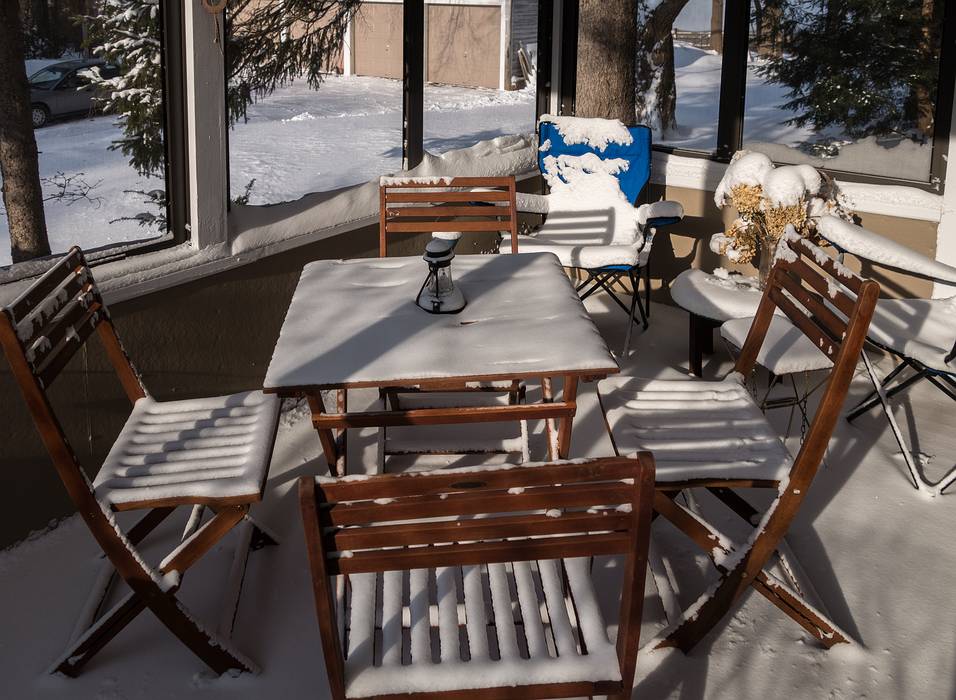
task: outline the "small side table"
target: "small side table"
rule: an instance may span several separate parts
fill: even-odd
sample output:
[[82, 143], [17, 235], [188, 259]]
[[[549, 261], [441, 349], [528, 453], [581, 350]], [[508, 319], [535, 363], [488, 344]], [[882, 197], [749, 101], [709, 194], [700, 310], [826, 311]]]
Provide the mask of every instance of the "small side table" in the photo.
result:
[[670, 289], [671, 296], [675, 303], [689, 312], [689, 369], [696, 376], [702, 376], [702, 355], [713, 353], [713, 331], [729, 320], [754, 316], [762, 296], [756, 279], [735, 273], [711, 274], [695, 269], [683, 271], [672, 283]]

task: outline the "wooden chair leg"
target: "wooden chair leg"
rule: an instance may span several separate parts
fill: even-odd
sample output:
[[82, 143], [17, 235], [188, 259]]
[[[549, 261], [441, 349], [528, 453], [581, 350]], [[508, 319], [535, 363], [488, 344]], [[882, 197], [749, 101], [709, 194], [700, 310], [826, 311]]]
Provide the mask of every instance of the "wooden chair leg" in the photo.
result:
[[[655, 509], [712, 557], [721, 574], [717, 586], [704, 593], [692, 607], [694, 616], [684, 616], [657, 642], [657, 647], [677, 647], [687, 653], [725, 616], [747, 588], [751, 586], [828, 648], [836, 644], [850, 642], [849, 638], [820, 612], [816, 610], [782, 582], [762, 570], [777, 549], [768, 544], [770, 536], [769, 519], [745, 553], [738, 554], [721, 544], [721, 536], [699, 518], [685, 511], [659, 491], [655, 496]], [[736, 556], [737, 564], [731, 569], [725, 569], [714, 554], [715, 547], [723, 557]], [[764, 552], [757, 557], [755, 550]]]
[[135, 618], [145, 607], [141, 598], [134, 593], [129, 593], [99, 619], [79, 638], [73, 641], [57, 662], [50, 668], [50, 673], [62, 673], [70, 677], [76, 677], [88, 661]]
[[259, 669], [254, 663], [232, 648], [227, 641], [207, 631], [174, 596], [163, 593], [157, 589], [154, 595], [150, 595], [146, 604], [157, 618], [197, 656], [216, 673], [220, 675], [228, 671], [243, 671], [258, 673]]

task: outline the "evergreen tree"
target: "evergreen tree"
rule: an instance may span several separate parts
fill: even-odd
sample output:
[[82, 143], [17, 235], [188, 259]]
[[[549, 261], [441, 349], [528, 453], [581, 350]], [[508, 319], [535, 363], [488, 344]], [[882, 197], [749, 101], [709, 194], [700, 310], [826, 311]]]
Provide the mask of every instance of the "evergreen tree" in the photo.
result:
[[787, 122], [819, 131], [831, 126], [837, 127], [853, 138], [894, 134], [924, 141], [933, 135], [932, 107], [935, 101], [943, 3], [935, 0], [790, 0], [781, 7], [777, 34], [782, 50], [771, 54], [761, 72], [763, 76], [790, 89], [784, 108], [797, 114]]
[[123, 136], [111, 144], [110, 150], [121, 150], [141, 176], [162, 175], [165, 159], [163, 140], [164, 107], [162, 97], [163, 74], [159, 0], [102, 0], [98, 15], [89, 17], [93, 53], [119, 69], [119, 74], [111, 78], [104, 77], [98, 67], [90, 68], [89, 75], [97, 90], [99, 107], [118, 116], [118, 125], [122, 128]]
[[[227, 100], [230, 119], [234, 120], [244, 115], [247, 105], [299, 77], [304, 77], [313, 88], [318, 88], [324, 73], [339, 55], [349, 20], [361, 4], [358, 0], [238, 0], [229, 4], [231, 21], [227, 52]], [[91, 70], [91, 76], [101, 95], [98, 99], [105, 110], [118, 115], [123, 134], [111, 147], [122, 151], [142, 176], [161, 175], [164, 167], [162, 86], [162, 50], [160, 28], [160, 0], [100, 0], [97, 11], [86, 18], [90, 28], [90, 44], [94, 54], [121, 68], [119, 77], [105, 78], [98, 69]]]

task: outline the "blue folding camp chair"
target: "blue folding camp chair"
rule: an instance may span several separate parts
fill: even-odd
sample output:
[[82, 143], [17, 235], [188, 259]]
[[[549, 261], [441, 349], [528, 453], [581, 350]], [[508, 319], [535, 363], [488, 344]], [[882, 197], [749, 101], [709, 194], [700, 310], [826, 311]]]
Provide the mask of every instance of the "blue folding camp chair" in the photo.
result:
[[[650, 267], [649, 260], [653, 237], [657, 228], [679, 222], [683, 217], [683, 209], [678, 202], [664, 201], [648, 204], [637, 205], [650, 177], [651, 155], [651, 130], [645, 126], [628, 126], [632, 138], [629, 144], [611, 142], [601, 149], [585, 143], [567, 144], [557, 125], [543, 116], [539, 124], [539, 143], [538, 166], [543, 175], [562, 177], [559, 172], [554, 172], [561, 156], [586, 156], [592, 153], [602, 160], [621, 159], [627, 162], [627, 167], [612, 173], [626, 198], [637, 210], [638, 229], [634, 240], [625, 242], [610, 239], [607, 225], [596, 221], [602, 212], [596, 212], [590, 221], [587, 216], [577, 216], [565, 223], [546, 222], [539, 233], [519, 237], [519, 250], [523, 252], [544, 251], [555, 253], [565, 267], [583, 270], [585, 277], [576, 289], [583, 300], [602, 288], [629, 316], [623, 354], [627, 355], [636, 311], [640, 313], [643, 328], [647, 329], [650, 312]], [[549, 206], [547, 196], [525, 196], [519, 200], [519, 210], [547, 214]], [[632, 291], [631, 304], [626, 306], [612, 287], [625, 277], [629, 280]], [[573, 123], [574, 117], [561, 117], [565, 128]], [[644, 283], [643, 300], [640, 291], [640, 281]]]

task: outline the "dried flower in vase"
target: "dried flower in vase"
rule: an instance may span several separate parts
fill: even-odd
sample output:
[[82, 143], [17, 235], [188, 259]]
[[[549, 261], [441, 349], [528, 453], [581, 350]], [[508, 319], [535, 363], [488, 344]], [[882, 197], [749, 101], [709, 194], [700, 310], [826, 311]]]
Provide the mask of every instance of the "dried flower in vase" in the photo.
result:
[[790, 166], [775, 167], [767, 156], [757, 152], [739, 151], [732, 159], [715, 193], [717, 207], [733, 206], [739, 215], [726, 232], [715, 234], [711, 240], [711, 249], [735, 262], [748, 263], [760, 255], [760, 280], [762, 288], [773, 259], [775, 248], [789, 225], [799, 236], [816, 238], [815, 220], [820, 216], [831, 215], [850, 221], [853, 215], [846, 205], [846, 200], [833, 179], [806, 164]]

